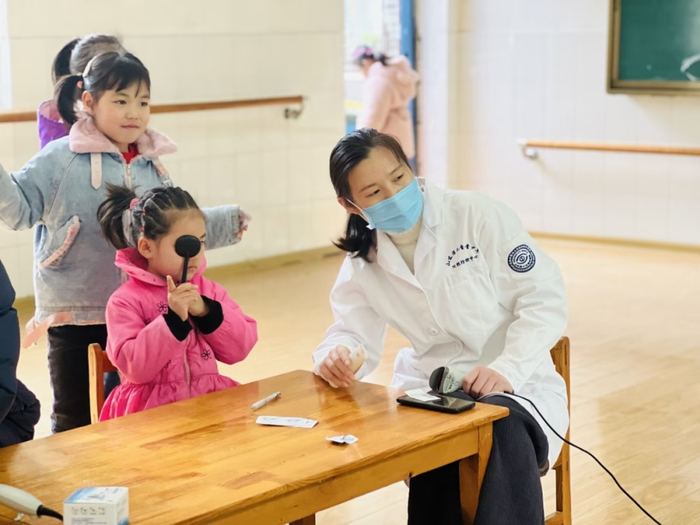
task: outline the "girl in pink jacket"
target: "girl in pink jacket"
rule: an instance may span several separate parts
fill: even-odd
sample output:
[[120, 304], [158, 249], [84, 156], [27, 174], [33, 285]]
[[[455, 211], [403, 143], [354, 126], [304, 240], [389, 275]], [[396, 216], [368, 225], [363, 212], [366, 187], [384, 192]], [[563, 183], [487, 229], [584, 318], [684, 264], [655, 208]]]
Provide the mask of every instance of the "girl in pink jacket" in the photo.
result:
[[[99, 419], [105, 420], [235, 386], [239, 383], [217, 373], [217, 361], [232, 364], [244, 360], [257, 341], [257, 322], [245, 315], [223, 287], [201, 276], [206, 264], [204, 256], [205, 226], [204, 216], [189, 193], [177, 187], [160, 187], [147, 191], [139, 200], [131, 188], [109, 185], [107, 200], [98, 208], [98, 220], [105, 236], [118, 250], [115, 264], [130, 277], [111, 297], [106, 307], [106, 320], [108, 333], [107, 354], [120, 372], [122, 383], [108, 396]], [[183, 270], [183, 259], [175, 251], [175, 242], [187, 234], [201, 240], [201, 249], [197, 255], [189, 259], [186, 282], [179, 283]]]

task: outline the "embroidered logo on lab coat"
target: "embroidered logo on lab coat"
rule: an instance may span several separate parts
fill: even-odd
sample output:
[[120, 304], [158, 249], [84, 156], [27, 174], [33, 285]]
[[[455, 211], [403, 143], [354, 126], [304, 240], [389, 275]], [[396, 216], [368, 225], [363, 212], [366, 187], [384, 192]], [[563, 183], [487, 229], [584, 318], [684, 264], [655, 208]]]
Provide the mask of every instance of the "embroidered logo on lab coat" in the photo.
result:
[[508, 264], [511, 269], [519, 273], [525, 273], [530, 271], [536, 265], [536, 257], [533, 251], [527, 245], [523, 244], [518, 246], [512, 251], [508, 257]]
[[471, 262], [479, 257], [479, 249], [475, 246], [471, 245], [468, 243], [459, 246], [448, 255], [446, 265], [455, 268], [460, 267]]

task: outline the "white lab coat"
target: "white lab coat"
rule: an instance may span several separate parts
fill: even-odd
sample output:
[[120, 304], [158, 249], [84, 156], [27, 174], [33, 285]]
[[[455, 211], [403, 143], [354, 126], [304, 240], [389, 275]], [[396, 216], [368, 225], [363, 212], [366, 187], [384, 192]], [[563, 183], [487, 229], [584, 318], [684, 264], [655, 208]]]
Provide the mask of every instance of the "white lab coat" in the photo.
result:
[[[370, 264], [359, 258], [346, 257], [331, 293], [331, 306], [336, 320], [313, 355], [314, 363], [319, 364], [337, 344], [352, 349], [364, 345], [368, 359], [356, 375], [360, 379], [376, 369], [383, 352], [387, 323], [411, 340], [412, 348], [401, 349], [396, 358], [392, 387], [402, 389], [425, 387], [434, 368], [447, 365], [466, 373], [478, 365], [488, 366], [508, 378], [516, 393], [532, 400], [550, 424], [563, 436], [569, 426], [565, 383], [554, 367], [549, 351], [562, 335], [567, 323], [567, 304], [563, 280], [558, 266], [530, 237], [515, 214], [504, 205], [475, 192], [444, 190], [419, 178], [424, 194], [423, 225], [416, 245], [413, 275], [386, 233], [377, 232], [376, 262]], [[513, 397], [535, 417], [549, 440], [549, 462], [553, 466], [563, 445], [526, 401]]]

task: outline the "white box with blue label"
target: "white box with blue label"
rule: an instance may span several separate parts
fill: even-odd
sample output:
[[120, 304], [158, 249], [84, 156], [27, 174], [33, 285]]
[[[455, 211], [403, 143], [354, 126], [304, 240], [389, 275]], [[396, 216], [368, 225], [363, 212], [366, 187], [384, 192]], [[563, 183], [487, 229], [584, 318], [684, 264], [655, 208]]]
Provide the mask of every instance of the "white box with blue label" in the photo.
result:
[[68, 498], [64, 502], [64, 525], [125, 525], [129, 523], [129, 512], [128, 487], [90, 487], [77, 490]]

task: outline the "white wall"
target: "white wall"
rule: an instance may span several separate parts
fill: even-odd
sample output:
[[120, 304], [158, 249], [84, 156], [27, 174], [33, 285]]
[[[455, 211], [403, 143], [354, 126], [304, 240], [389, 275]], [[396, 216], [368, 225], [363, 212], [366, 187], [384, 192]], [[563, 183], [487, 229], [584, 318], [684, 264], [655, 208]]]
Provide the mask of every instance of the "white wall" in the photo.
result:
[[[7, 14], [11, 51], [13, 102], [14, 110], [32, 110], [51, 95], [50, 64], [55, 54], [71, 37], [96, 32], [120, 34], [127, 48], [142, 59], [151, 71], [153, 103], [168, 103], [300, 95], [307, 97], [305, 111], [299, 120], [284, 120], [282, 106], [153, 116], [151, 126], [170, 136], [180, 147], [179, 153], [162, 159], [176, 183], [191, 191], [201, 206], [238, 202], [255, 217], [241, 245], [208, 253], [209, 265], [218, 265], [329, 245], [342, 228], [344, 213], [336, 203], [327, 170], [329, 152], [344, 132], [343, 75], [343, 2], [322, 0], [248, 0], [156, 1], [124, 0], [118, 3], [102, 0], [35, 0], [31, 2], [9, 0]], [[0, 253], [20, 296], [32, 295], [32, 232], [9, 232], [0, 228]], [[0, 125], [0, 162], [9, 170], [18, 169], [39, 149], [35, 123]]]
[[417, 65], [421, 78], [419, 86], [418, 99], [417, 156], [420, 175], [443, 187], [459, 185], [459, 171], [455, 165], [455, 158], [458, 147], [455, 141], [459, 124], [458, 115], [454, 112], [459, 96], [457, 80], [458, 76], [458, 14], [460, 7], [458, 0], [417, 0], [415, 13], [417, 38]]
[[[11, 64], [10, 57], [10, 53], [9, 30], [6, 16], [0, 16], [0, 109], [6, 109], [11, 107], [12, 101]], [[7, 10], [7, 0], [0, 0], [0, 13], [5, 13]]]
[[605, 90], [607, 47], [608, 0], [459, 0], [458, 103], [454, 109], [459, 121], [456, 143], [457, 185], [482, 191], [508, 203], [521, 215], [528, 229], [544, 232], [700, 245], [700, 159], [695, 157], [541, 150], [538, 162], [524, 158], [516, 145], [517, 138], [532, 138], [667, 145], [700, 145], [700, 97], [608, 95]]

